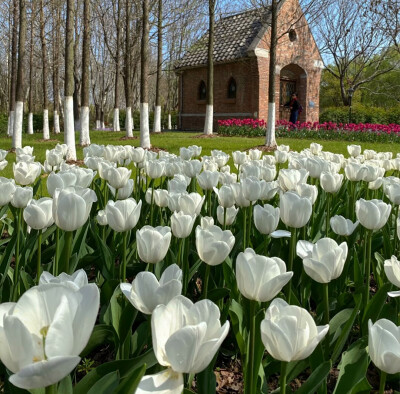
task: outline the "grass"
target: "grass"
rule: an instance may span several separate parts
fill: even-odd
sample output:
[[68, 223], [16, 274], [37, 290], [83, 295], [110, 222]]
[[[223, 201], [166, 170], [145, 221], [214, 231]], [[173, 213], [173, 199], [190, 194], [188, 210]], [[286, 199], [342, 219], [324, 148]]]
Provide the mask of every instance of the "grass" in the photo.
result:
[[[245, 150], [260, 145], [264, 144], [264, 137], [258, 137], [251, 138], [241, 137], [221, 137], [217, 136], [213, 138], [194, 138], [200, 135], [199, 133], [177, 132], [166, 132], [164, 133], [151, 135], [151, 142], [154, 147], [162, 148], [167, 150], [172, 153], [179, 154], [179, 148], [191, 145], [198, 145], [203, 147], [202, 155], [209, 155], [212, 149], [219, 149], [229, 153], [238, 150]], [[280, 144], [289, 145], [292, 150], [299, 151], [308, 147], [311, 142], [318, 142], [323, 146], [325, 151], [330, 151], [334, 153], [341, 153], [348, 157], [346, 146], [350, 143], [346, 141], [331, 141], [300, 139], [285, 139], [279, 138], [276, 143]], [[27, 135], [23, 135], [23, 146], [30, 145], [34, 147], [34, 153], [37, 161], [44, 162], [47, 149], [52, 149], [58, 142], [63, 143], [63, 133], [57, 135], [51, 134], [51, 141], [43, 142], [41, 134]], [[91, 131], [91, 139], [92, 143], [101, 144], [128, 145], [139, 146], [139, 139], [127, 140], [120, 140], [125, 136], [124, 132]], [[362, 143], [355, 141], [352, 143], [361, 145], [363, 149], [372, 149], [379, 152], [392, 151], [395, 155], [400, 152], [400, 144], [386, 143]], [[15, 160], [15, 154], [8, 154], [7, 159], [9, 163], [3, 171], [0, 171], [0, 176], [11, 178], [13, 175], [12, 164]], [[0, 149], [5, 149], [7, 150], [11, 148], [11, 138], [4, 136], [0, 136]], [[77, 155], [79, 160], [83, 158], [83, 148], [77, 145]], [[140, 134], [136, 131], [133, 135], [137, 136]], [[79, 141], [78, 133], [75, 140]]]

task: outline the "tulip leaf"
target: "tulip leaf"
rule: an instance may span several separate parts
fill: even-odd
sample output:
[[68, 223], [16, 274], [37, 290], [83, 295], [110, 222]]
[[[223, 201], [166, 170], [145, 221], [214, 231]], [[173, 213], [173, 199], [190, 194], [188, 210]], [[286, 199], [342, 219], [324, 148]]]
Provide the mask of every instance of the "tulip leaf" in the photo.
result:
[[[335, 388], [334, 394], [347, 393], [359, 393], [360, 391], [354, 389], [360, 384], [364, 385], [366, 378], [366, 373], [368, 368], [369, 362], [368, 354], [366, 350], [367, 342], [367, 338], [363, 337], [358, 340], [349, 347], [347, 351], [343, 352], [338, 368], [340, 372]], [[370, 385], [369, 389], [373, 389]]]
[[198, 270], [202, 263], [203, 262], [199, 259], [191, 266], [189, 270], [188, 281], [190, 281]]
[[136, 390], [141, 380], [145, 373], [146, 369], [146, 364], [145, 364], [131, 372], [126, 378], [121, 379], [121, 382], [118, 387], [114, 392], [116, 394], [120, 394], [135, 393]]
[[153, 366], [157, 363], [153, 350], [151, 349], [142, 355], [132, 359], [113, 361], [102, 364], [90, 372], [81, 380], [78, 383], [74, 388], [74, 394], [87, 394], [90, 389], [104, 376], [112, 372], [119, 371], [119, 373], [121, 380], [127, 378], [132, 372], [145, 365], [149, 368]]
[[146, 320], [140, 324], [140, 325], [131, 336], [131, 351], [133, 355], [138, 355], [150, 344], [151, 346], [151, 334], [150, 321]]
[[373, 297], [369, 301], [363, 316], [362, 323], [362, 332], [365, 333], [367, 332], [367, 328], [368, 320], [370, 319], [374, 322], [379, 319], [382, 309], [387, 299], [387, 292], [391, 290], [392, 285], [390, 282], [383, 285]]
[[342, 331], [338, 338], [332, 354], [332, 362], [334, 363], [340, 355], [344, 346], [347, 341], [355, 320], [359, 312], [359, 310], [362, 300], [362, 296], [356, 293], [355, 298], [355, 306], [351, 315], [344, 326], [343, 325]]
[[299, 388], [296, 393], [300, 394], [315, 393], [317, 390], [325, 380], [330, 371], [332, 364], [330, 360], [328, 360], [319, 365], [312, 373], [308, 378], [306, 382]]
[[210, 290], [207, 295], [207, 299], [208, 299], [214, 302], [214, 303], [224, 298], [230, 294], [230, 289], [226, 288], [216, 288], [211, 290]]
[[185, 388], [182, 393], [183, 394], [193, 394], [194, 392], [186, 388]]
[[73, 393], [73, 389], [71, 377], [72, 376], [68, 375], [63, 379], [61, 380], [58, 386], [57, 393], [58, 394], [71, 394]]
[[231, 305], [229, 313], [231, 320], [232, 329], [234, 333], [241, 355], [244, 356], [246, 353], [246, 336], [244, 327], [244, 315], [243, 310], [241, 305], [233, 299]]
[[119, 374], [118, 370], [109, 373], [104, 376], [95, 383], [90, 389], [87, 393], [88, 394], [102, 394], [114, 392], [118, 385], [120, 380]]
[[[16, 236], [13, 236], [7, 246], [3, 254], [2, 255], [0, 266], [0, 271], [3, 275], [0, 283], [0, 287], [2, 286], [5, 280], [7, 275], [4, 273], [7, 273], [9, 269], [12, 257], [13, 257], [15, 245], [16, 243]], [[2, 300], [3, 302], [9, 300]]]
[[79, 356], [84, 357], [90, 353], [98, 347], [103, 345], [107, 343], [112, 343], [116, 348], [118, 345], [118, 339], [117, 335], [113, 326], [104, 324], [100, 324], [95, 326], [92, 333], [88, 343]]
[[85, 254], [86, 244], [86, 237], [88, 232], [89, 226], [90, 221], [88, 220], [83, 226], [76, 231], [75, 237], [74, 237], [72, 246], [73, 254], [76, 253], [78, 257], [78, 262], [86, 253]]
[[214, 358], [208, 367], [204, 370], [196, 375], [196, 383], [198, 391], [199, 394], [204, 394], [215, 393], [216, 391], [216, 375], [214, 374], [213, 367], [215, 362], [215, 358]]
[[348, 308], [345, 309], [339, 312], [330, 320], [329, 325], [329, 336], [331, 337], [330, 341], [330, 345], [333, 345], [341, 333], [342, 333], [343, 327], [349, 319], [350, 319], [354, 309]]
[[379, 288], [383, 286], [384, 282], [384, 278], [386, 278], [386, 276], [384, 272], [384, 258], [380, 253], [376, 252], [374, 255], [375, 258], [377, 263], [375, 268], [376, 276], [374, 276], [374, 279], [377, 281], [378, 285]]

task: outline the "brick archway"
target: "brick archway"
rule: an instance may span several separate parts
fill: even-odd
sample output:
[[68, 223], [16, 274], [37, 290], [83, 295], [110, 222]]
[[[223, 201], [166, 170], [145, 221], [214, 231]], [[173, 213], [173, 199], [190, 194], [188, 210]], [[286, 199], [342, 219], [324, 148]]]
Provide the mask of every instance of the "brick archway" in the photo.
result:
[[278, 105], [279, 111], [279, 119], [289, 120], [290, 114], [290, 110], [283, 107], [290, 99], [292, 93], [297, 92], [299, 102], [302, 106], [303, 110], [299, 118], [300, 121], [304, 121], [307, 117], [306, 111], [307, 93], [307, 74], [303, 68], [296, 64], [292, 63], [282, 68], [280, 72]]

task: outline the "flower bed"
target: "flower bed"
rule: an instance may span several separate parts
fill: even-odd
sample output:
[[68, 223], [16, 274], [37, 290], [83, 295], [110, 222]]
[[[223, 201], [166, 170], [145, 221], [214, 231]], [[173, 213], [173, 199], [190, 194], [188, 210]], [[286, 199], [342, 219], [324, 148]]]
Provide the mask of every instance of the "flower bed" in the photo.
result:
[[[364, 123], [354, 124], [353, 123], [347, 124], [331, 122], [317, 123], [319, 122], [298, 122], [295, 124], [285, 120], [279, 120], [276, 124], [276, 136], [286, 138], [299, 138], [352, 141], [373, 142], [400, 142], [400, 125], [396, 124], [387, 124], [389, 125]], [[263, 120], [249, 119], [231, 119], [227, 120], [218, 120], [218, 130], [219, 134], [229, 136], [242, 136], [255, 137], [264, 136], [266, 132], [266, 122]]]

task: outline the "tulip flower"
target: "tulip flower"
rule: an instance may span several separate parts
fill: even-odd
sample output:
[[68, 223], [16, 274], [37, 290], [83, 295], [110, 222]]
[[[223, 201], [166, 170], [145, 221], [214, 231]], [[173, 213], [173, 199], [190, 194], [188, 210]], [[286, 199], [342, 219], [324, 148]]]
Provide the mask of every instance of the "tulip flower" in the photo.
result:
[[109, 200], [105, 208], [105, 212], [107, 217], [107, 223], [114, 231], [119, 232], [125, 232], [134, 228], [139, 220], [142, 203], [141, 199], [138, 204], [133, 198], [128, 198], [128, 199], [116, 201], [116, 202]]
[[186, 238], [191, 234], [196, 217], [196, 214], [186, 214], [182, 211], [178, 212], [175, 211], [171, 217], [171, 226], [172, 234], [177, 238]]
[[168, 192], [171, 193], [186, 193], [188, 185], [190, 184], [190, 178], [186, 177], [185, 175], [179, 174], [175, 174], [173, 178], [174, 179], [169, 180], [168, 183]]
[[243, 191], [243, 184], [241, 183], [234, 183], [230, 185], [234, 198], [234, 204], [242, 208], [248, 207], [250, 206], [250, 202], [249, 200], [245, 198]]
[[188, 194], [181, 194], [178, 198], [178, 204], [179, 210], [184, 212], [187, 215], [199, 215], [201, 211], [201, 209], [205, 199], [205, 196], [201, 196], [200, 194], [196, 193], [190, 193]]
[[282, 222], [286, 225], [293, 228], [300, 228], [307, 224], [311, 216], [312, 210], [312, 205], [310, 199], [304, 197], [300, 197], [297, 193], [291, 192], [286, 192], [281, 196], [280, 205], [280, 213]]
[[8, 152], [7, 150], [0, 149], [0, 161], [1, 161], [5, 160], [6, 156], [7, 156]]
[[217, 194], [218, 198], [219, 205], [220, 205], [225, 208], [227, 208], [232, 207], [235, 203], [234, 193], [233, 192], [231, 187], [227, 185], [223, 185], [218, 191], [218, 189], [214, 187], [214, 192]]
[[217, 218], [219, 223], [223, 226], [228, 226], [232, 225], [235, 220], [236, 217], [239, 210], [239, 209], [234, 206], [233, 206], [229, 208], [223, 208], [222, 206], [218, 206], [217, 209]]
[[165, 167], [165, 162], [156, 160], [150, 160], [145, 163], [145, 171], [148, 176], [152, 179], [156, 179], [161, 177], [163, 175]]
[[246, 152], [238, 151], [234, 151], [233, 153], [232, 151], [232, 156], [234, 164], [238, 166], [243, 165], [247, 160], [247, 156]]
[[261, 181], [256, 178], [252, 177], [247, 177], [241, 180], [241, 181], [244, 198], [252, 202], [257, 201], [260, 197], [263, 186], [266, 182], [265, 181]]
[[306, 183], [307, 179], [309, 175], [308, 171], [304, 169], [297, 170], [291, 169], [284, 169], [279, 171], [278, 180], [279, 187], [284, 191], [292, 191], [296, 190], [297, 186], [302, 183]]
[[249, 159], [252, 160], [257, 160], [261, 159], [262, 153], [262, 151], [258, 149], [250, 149], [248, 152]]
[[295, 190], [300, 197], [307, 198], [309, 199], [312, 205], [316, 202], [318, 195], [318, 189], [315, 185], [311, 185], [304, 183], [297, 185], [296, 190]]
[[261, 333], [262, 341], [268, 353], [274, 358], [281, 361], [286, 362], [302, 360], [310, 356], [318, 344], [325, 336], [329, 330], [329, 325], [317, 326], [308, 311], [297, 306], [290, 305], [281, 299], [277, 298], [272, 301], [266, 312], [265, 318], [261, 323]]
[[163, 260], [169, 248], [170, 243], [171, 239], [171, 231], [170, 227], [166, 226], [162, 226], [154, 227], [146, 225], [140, 229], [136, 231], [137, 249], [139, 257], [143, 262], [148, 263], [154, 264], [159, 262]]
[[88, 284], [88, 280], [86, 272], [82, 269], [75, 271], [72, 275], [65, 274], [64, 272], [57, 276], [55, 276], [45, 270], [40, 276], [39, 285], [52, 284], [60, 284], [68, 287], [73, 290], [77, 291]]
[[324, 171], [321, 173], [320, 180], [321, 186], [325, 192], [330, 193], [334, 193], [338, 192], [342, 185], [343, 179], [343, 174], [335, 174]]
[[8, 164], [8, 161], [6, 160], [0, 160], [0, 171], [4, 170]]
[[206, 228], [205, 229], [199, 226], [196, 229], [196, 244], [197, 252], [201, 260], [207, 264], [212, 266], [220, 264], [227, 258], [232, 249], [235, 242], [235, 238], [230, 230], [223, 230], [217, 226], [213, 225]]
[[176, 296], [181, 294], [182, 288], [182, 271], [175, 263], [166, 269], [161, 276], [160, 281], [158, 281], [154, 274], [149, 272], [140, 272], [133, 281], [132, 284], [122, 283], [120, 285], [121, 290], [132, 305], [141, 312], [145, 314], [152, 314], [154, 309], [161, 304], [167, 304]]
[[350, 236], [354, 231], [358, 225], [360, 221], [356, 221], [354, 224], [350, 219], [343, 218], [345, 217], [338, 215], [334, 215], [330, 220], [330, 225], [333, 232], [338, 235], [345, 236]]
[[[384, 270], [386, 275], [390, 282], [391, 283], [397, 287], [400, 288], [400, 263], [396, 257], [397, 256], [392, 256], [391, 259], [388, 259], [384, 261]], [[390, 297], [399, 297], [400, 295], [400, 291], [387, 292]]]
[[118, 190], [124, 188], [127, 184], [132, 172], [132, 171], [124, 167], [109, 167], [105, 172], [105, 179], [107, 180], [111, 187]]
[[389, 217], [391, 210], [391, 205], [385, 203], [381, 200], [374, 199], [372, 200], [367, 200], [361, 199], [356, 202], [356, 214], [357, 218], [361, 224], [363, 226], [369, 230], [378, 230], [382, 228], [386, 223]]
[[47, 180], [47, 190], [51, 197], [53, 197], [56, 189], [64, 189], [71, 186], [76, 186], [77, 182], [77, 175], [69, 171], [65, 172], [54, 173], [53, 171], [48, 177]]
[[17, 303], [5, 303], [0, 306], [0, 357], [2, 362], [13, 374], [9, 379], [13, 385], [27, 390], [50, 386], [58, 382], [66, 376], [77, 366], [80, 361], [79, 355], [87, 344], [93, 329], [98, 313], [100, 295], [97, 285], [93, 284], [87, 285], [78, 290], [73, 290], [66, 286], [58, 284], [47, 284], [31, 288], [23, 294]]
[[278, 225], [280, 217], [280, 209], [267, 204], [266, 203], [263, 207], [259, 205], [254, 205], [254, 224], [258, 231], [262, 234], [268, 235], [275, 231]]
[[16, 186], [16, 187], [11, 199], [11, 205], [16, 208], [24, 208], [26, 207], [33, 196], [33, 191], [32, 187], [26, 187]]
[[14, 176], [16, 183], [24, 186], [29, 185], [35, 182], [36, 178], [41, 174], [41, 167], [40, 163], [34, 162], [29, 163], [27, 162], [19, 162], [13, 164], [13, 168]]
[[364, 177], [366, 172], [368, 171], [366, 167], [358, 163], [350, 162], [346, 165], [345, 170], [345, 172], [346, 178], [350, 180], [351, 181], [356, 182], [361, 181]]
[[217, 186], [219, 179], [219, 173], [216, 171], [211, 171], [205, 170], [198, 175], [197, 176], [197, 181], [200, 187], [204, 190], [213, 190], [213, 188]]
[[368, 352], [373, 363], [381, 370], [380, 387], [380, 393], [384, 392], [386, 378], [386, 374], [395, 374], [400, 372], [400, 327], [396, 326], [392, 321], [385, 319], [380, 319], [373, 324], [371, 320], [368, 321]]
[[0, 196], [0, 207], [4, 206], [11, 202], [12, 197], [16, 189], [15, 183], [14, 179], [10, 179], [2, 177], [0, 177], [0, 187], [1, 191]]
[[263, 302], [269, 301], [274, 298], [289, 281], [293, 275], [293, 272], [286, 272], [286, 266], [283, 260], [276, 257], [269, 258], [255, 253], [253, 249], [247, 248], [244, 253], [239, 253], [236, 262], [236, 277], [238, 287], [243, 296], [248, 299]]
[[288, 152], [284, 151], [275, 150], [274, 154], [276, 161], [276, 163], [281, 164], [285, 163], [288, 159]]
[[[113, 196], [118, 200], [124, 200], [132, 196], [133, 189], [134, 187], [134, 183], [133, 179], [128, 179], [127, 183], [126, 184], [123, 188], [116, 189], [109, 184], [108, 185], [109, 188]], [[116, 194], [116, 190], [118, 190], [117, 196]]]
[[53, 200], [50, 198], [42, 198], [38, 200], [31, 199], [25, 209], [24, 208], [23, 217], [28, 226], [36, 230], [42, 230], [46, 229], [51, 226], [54, 222], [52, 214], [52, 208]]
[[318, 155], [322, 152], [323, 146], [317, 143], [311, 143], [310, 146], [310, 150], [313, 155]]
[[56, 189], [54, 194], [53, 205], [53, 217], [55, 222], [58, 227], [65, 231], [73, 231], [78, 229], [84, 225], [88, 218], [93, 202], [97, 201], [96, 193], [91, 189], [76, 187], [78, 188]]
[[188, 148], [182, 147], [180, 147], [180, 157], [184, 160], [191, 160], [194, 155], [194, 151]]
[[356, 157], [360, 155], [361, 153], [361, 146], [359, 145], [348, 145], [347, 148], [348, 153], [353, 157]]
[[202, 163], [198, 160], [192, 160], [188, 161], [184, 161], [183, 164], [183, 169], [184, 173], [187, 177], [192, 178], [196, 177], [200, 172], [202, 168]]

